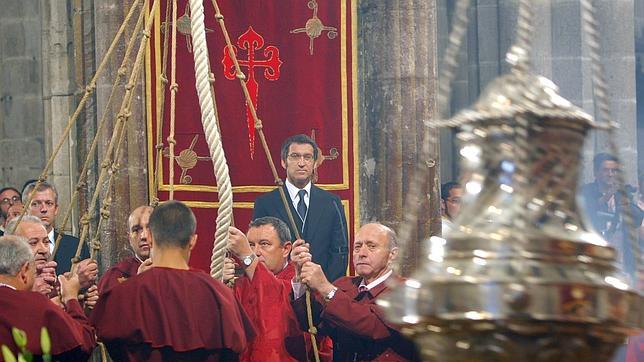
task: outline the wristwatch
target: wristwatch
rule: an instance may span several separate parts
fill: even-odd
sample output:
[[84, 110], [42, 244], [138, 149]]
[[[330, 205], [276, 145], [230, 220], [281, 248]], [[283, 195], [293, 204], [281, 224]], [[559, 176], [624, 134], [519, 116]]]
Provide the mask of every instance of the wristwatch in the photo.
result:
[[334, 287], [324, 298], [326, 302], [330, 301], [334, 296], [336, 292], [339, 289], [336, 287]]
[[256, 257], [255, 253], [244, 256], [241, 260], [243, 264], [243, 267], [247, 267], [250, 266], [255, 259]]

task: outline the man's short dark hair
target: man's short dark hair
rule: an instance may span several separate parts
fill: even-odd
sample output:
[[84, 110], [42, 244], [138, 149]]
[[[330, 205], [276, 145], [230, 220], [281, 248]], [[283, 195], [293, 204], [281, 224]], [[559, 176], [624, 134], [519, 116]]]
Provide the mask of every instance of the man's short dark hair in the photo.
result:
[[0, 194], [1, 194], [6, 191], [8, 190], [12, 190], [16, 192], [16, 193], [20, 195], [20, 191], [13, 187], [9, 186], [10, 187], [5, 187], [1, 189], [0, 190]]
[[606, 161], [611, 161], [618, 162], [618, 161], [617, 157], [609, 153], [608, 153], [602, 152], [604, 153], [599, 153], [594, 156], [593, 161], [593, 169], [595, 172], [599, 170], [602, 166], [602, 164]]
[[154, 246], [164, 246], [184, 248], [189, 244], [191, 237], [195, 234], [196, 228], [196, 220], [194, 215], [190, 208], [180, 201], [172, 200], [163, 203], [155, 208], [150, 217], [149, 226], [154, 242]]
[[283, 143], [281, 147], [281, 159], [285, 161], [288, 155], [290, 145], [294, 143], [301, 144], [310, 144], [313, 148], [313, 152], [314, 160], [318, 160], [318, 147], [314, 140], [308, 136], [303, 134], [299, 134], [290, 137], [286, 139]]
[[255, 227], [260, 227], [264, 225], [271, 225], [275, 230], [277, 234], [280, 241], [280, 245], [284, 246], [286, 242], [292, 241], [291, 233], [286, 223], [280, 219], [269, 216], [257, 218], [249, 223], [249, 229]]
[[446, 200], [449, 198], [451, 190], [455, 188], [462, 188], [461, 184], [455, 181], [449, 181], [451, 182], [447, 182], [442, 185], [441, 186], [441, 199]]
[[[58, 205], [58, 194], [56, 189], [54, 185], [46, 181], [42, 181], [39, 186], [38, 184], [37, 192], [42, 192], [51, 189], [54, 194], [54, 202]], [[38, 182], [37, 180], [26, 185], [23, 190], [21, 195], [23, 204], [27, 207], [31, 206], [26, 204], [31, 193], [36, 186]]]

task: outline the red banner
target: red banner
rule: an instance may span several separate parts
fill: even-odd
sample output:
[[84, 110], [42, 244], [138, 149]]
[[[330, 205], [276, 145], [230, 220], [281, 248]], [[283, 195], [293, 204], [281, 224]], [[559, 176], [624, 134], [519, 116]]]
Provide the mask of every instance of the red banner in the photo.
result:
[[[254, 105], [259, 117], [276, 166], [282, 178], [286, 175], [280, 164], [279, 150], [283, 139], [302, 132], [313, 137], [321, 148], [324, 159], [318, 170], [317, 185], [338, 195], [342, 200], [348, 220], [350, 235], [354, 232], [357, 213], [357, 131], [355, 101], [356, 70], [354, 22], [355, 4], [348, 0], [326, 1], [287, 0], [271, 1], [245, 0], [219, 0], [219, 5]], [[178, 0], [176, 69], [178, 89], [176, 97], [175, 130], [174, 198], [186, 202], [197, 215], [199, 240], [191, 258], [191, 265], [205, 270], [209, 269], [218, 203], [215, 177], [204, 135], [195, 84], [194, 65], [190, 32], [190, 13], [187, 0]], [[264, 150], [256, 133], [219, 24], [215, 20], [214, 8], [210, 0], [204, 1], [206, 33], [212, 73], [215, 77], [215, 96], [221, 134], [233, 187], [235, 224], [245, 232], [252, 213], [253, 202], [257, 196], [276, 187]], [[162, 141], [165, 147], [158, 178], [159, 200], [168, 200], [170, 187], [169, 172], [170, 162], [167, 140], [170, 130], [170, 86], [160, 81], [164, 56], [164, 32], [171, 34], [171, 17], [166, 20], [166, 1], [162, 1], [159, 11], [154, 15], [155, 23], [147, 58], [147, 96], [149, 173], [150, 189], [153, 190], [156, 156], [157, 128], [162, 120]], [[168, 48], [165, 74], [169, 81], [172, 62]]]

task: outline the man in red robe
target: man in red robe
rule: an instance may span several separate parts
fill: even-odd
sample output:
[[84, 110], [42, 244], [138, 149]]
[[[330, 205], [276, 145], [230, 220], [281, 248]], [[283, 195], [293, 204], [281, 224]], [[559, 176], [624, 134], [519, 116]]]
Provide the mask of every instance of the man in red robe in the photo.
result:
[[65, 309], [60, 308], [43, 295], [31, 290], [35, 277], [35, 267], [34, 256], [25, 238], [16, 236], [0, 236], [0, 345], [6, 345], [15, 356], [20, 352], [12, 336], [12, 327], [22, 330], [27, 337], [26, 350], [36, 356], [41, 356], [43, 352], [40, 341], [41, 328], [46, 327], [51, 341], [51, 348], [49, 352], [54, 361], [82, 361], [87, 359], [96, 345], [93, 329], [86, 318], [77, 299], [80, 285], [77, 274], [72, 277], [59, 276], [61, 291], [61, 301]]
[[[307, 348], [310, 344], [309, 336], [299, 330], [297, 320], [290, 306], [291, 280], [295, 275], [294, 265], [288, 261], [292, 245], [290, 230], [284, 222], [274, 217], [262, 217], [250, 222], [247, 238], [238, 228], [230, 227], [229, 232], [228, 249], [238, 261], [244, 272], [234, 283], [235, 295], [257, 328], [258, 336], [249, 346], [248, 350], [240, 356], [242, 361], [296, 361], [307, 360]], [[224, 273], [224, 283], [234, 278], [235, 264], [233, 259], [226, 258]], [[330, 341], [326, 341], [328, 345], [322, 351], [330, 361]]]
[[50, 261], [50, 242], [44, 225], [38, 217], [26, 215], [24, 215], [19, 225], [16, 219], [8, 223], [6, 231], [8, 235], [16, 235], [26, 238], [34, 256], [36, 272], [32, 290], [47, 296], [53, 292], [56, 279], [55, 270], [57, 264], [54, 260]]
[[190, 253], [197, 241], [195, 216], [185, 204], [178, 201], [167, 201], [153, 210], [149, 221], [152, 268], [135, 276], [103, 293], [91, 317], [96, 328], [99, 339], [105, 343], [112, 358], [117, 361], [202, 361], [235, 360], [238, 354], [242, 353], [254, 335], [252, 324], [235, 298], [231, 290], [202, 271], [191, 269], [188, 265]]
[[378, 223], [370, 223], [361, 227], [355, 237], [353, 252], [353, 260], [356, 277], [342, 277], [333, 284], [328, 281], [319, 265], [312, 262], [308, 246], [299, 240], [295, 242], [292, 258], [301, 269], [300, 274], [301, 283], [294, 281], [293, 289], [296, 300], [292, 303], [301, 325], [307, 327], [303, 284], [308, 286], [314, 293], [313, 303], [314, 321], [321, 335], [330, 335], [333, 341], [333, 355], [335, 361], [414, 361], [419, 359], [415, 346], [387, 321], [382, 311], [375, 303], [376, 299], [385, 293], [388, 288], [385, 282], [394, 275], [390, 265], [397, 254], [396, 238], [393, 229]]
[[135, 255], [124, 259], [106, 271], [99, 281], [98, 288], [101, 293], [114, 286], [119, 284], [136, 275], [141, 264], [148, 259], [150, 255], [149, 228], [148, 224], [153, 208], [149, 206], [140, 206], [131, 213], [128, 219], [128, 231], [129, 243]]
[[[55, 296], [56, 292], [54, 288], [56, 280], [55, 272], [57, 265], [56, 261], [51, 260], [51, 255], [52, 243], [47, 233], [45, 225], [39, 217], [29, 215], [25, 215], [22, 219], [18, 218], [13, 219], [8, 223], [6, 231], [7, 235], [15, 235], [23, 237], [27, 239], [35, 258], [36, 272], [36, 278], [33, 290], [45, 295]], [[89, 289], [87, 293], [94, 293], [95, 289], [93, 286], [98, 273], [98, 268], [96, 262], [86, 258], [79, 263], [76, 272], [78, 274], [82, 289]]]

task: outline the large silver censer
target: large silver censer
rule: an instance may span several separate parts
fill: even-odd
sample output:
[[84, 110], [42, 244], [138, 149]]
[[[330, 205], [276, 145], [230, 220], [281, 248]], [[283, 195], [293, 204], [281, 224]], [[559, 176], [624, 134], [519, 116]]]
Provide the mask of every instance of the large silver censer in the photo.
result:
[[427, 253], [415, 273], [380, 302], [389, 319], [401, 325], [403, 332], [414, 339], [425, 361], [609, 361], [616, 348], [623, 343], [626, 335], [634, 333], [643, 325], [642, 300], [616, 264], [616, 254], [581, 215], [576, 199], [577, 182], [583, 144], [588, 131], [597, 125], [590, 116], [560, 96], [557, 87], [546, 78], [515, 68], [512, 72], [493, 81], [472, 109], [464, 110], [454, 117], [454, 124], [460, 124], [458, 137], [464, 173], [464, 205], [453, 232], [443, 238], [433, 237], [424, 244]]

